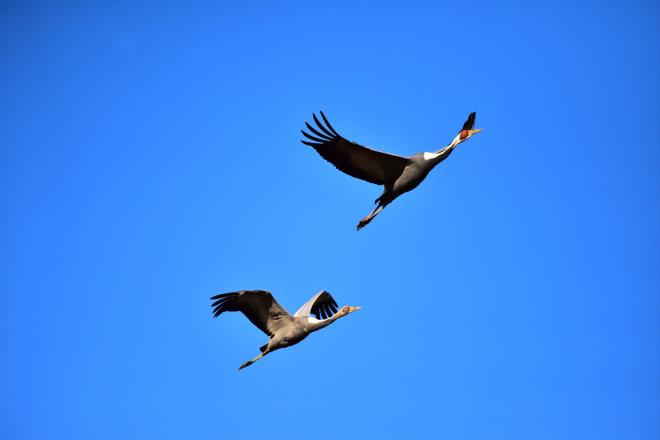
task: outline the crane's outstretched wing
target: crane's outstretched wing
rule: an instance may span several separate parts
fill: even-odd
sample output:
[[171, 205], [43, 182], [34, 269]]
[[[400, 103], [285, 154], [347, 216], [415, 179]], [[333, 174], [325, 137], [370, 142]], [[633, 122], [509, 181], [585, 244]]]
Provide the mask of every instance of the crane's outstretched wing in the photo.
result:
[[468, 118], [464, 124], [462, 130], [472, 130], [474, 127], [476, 120], [476, 112], [471, 112], [468, 117]]
[[382, 152], [376, 151], [347, 140], [338, 134], [330, 124], [324, 114], [320, 112], [326, 126], [321, 123], [315, 114], [312, 116], [318, 128], [312, 127], [308, 122], [304, 123], [313, 135], [301, 130], [302, 134], [312, 142], [303, 139], [301, 142], [312, 147], [325, 159], [341, 171], [349, 175], [378, 185], [391, 184], [401, 175], [408, 162], [407, 158]]
[[329, 292], [325, 291], [321, 291], [305, 303], [293, 316], [308, 316], [312, 314], [316, 316], [317, 319], [325, 319], [334, 315], [338, 310], [338, 306], [336, 302]]
[[280, 328], [293, 320], [291, 315], [283, 308], [279, 305], [270, 292], [259, 290], [245, 290], [241, 291], [233, 292], [213, 296], [210, 300], [215, 300], [212, 305], [215, 318], [224, 312], [240, 311], [257, 327], [270, 337]]

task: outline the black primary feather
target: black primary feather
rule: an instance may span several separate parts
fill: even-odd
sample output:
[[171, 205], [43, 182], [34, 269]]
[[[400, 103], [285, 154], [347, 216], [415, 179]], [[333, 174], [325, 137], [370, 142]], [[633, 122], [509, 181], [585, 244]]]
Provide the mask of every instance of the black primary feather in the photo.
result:
[[326, 140], [318, 138], [315, 137], [307, 133], [303, 130], [300, 130], [302, 134], [306, 137], [311, 140], [319, 143], [323, 143], [327, 141]]
[[[332, 138], [334, 137], [333, 133], [329, 131], [328, 130], [319, 120], [315, 114], [313, 114], [313, 118], [316, 123], [321, 130], [325, 133]], [[337, 135], [336, 132], [335, 135]]]
[[324, 139], [329, 141], [332, 140], [333, 137], [329, 137], [328, 135], [321, 133], [318, 131], [307, 122], [305, 122], [306, 125], [309, 130], [316, 135]]
[[393, 184], [402, 173], [408, 163], [408, 158], [373, 150], [345, 139], [332, 127], [324, 113], [320, 112], [323, 122], [313, 113], [313, 119], [317, 127], [305, 122], [306, 127], [314, 136], [301, 129], [301, 132], [306, 139], [300, 141], [304, 144], [313, 147], [324, 159], [328, 161], [339, 170], [353, 177], [372, 183], [380, 185]]
[[327, 125], [327, 126], [336, 136], [340, 136], [339, 135], [329, 122], [328, 120], [322, 111], [320, 111], [320, 113], [324, 121]]

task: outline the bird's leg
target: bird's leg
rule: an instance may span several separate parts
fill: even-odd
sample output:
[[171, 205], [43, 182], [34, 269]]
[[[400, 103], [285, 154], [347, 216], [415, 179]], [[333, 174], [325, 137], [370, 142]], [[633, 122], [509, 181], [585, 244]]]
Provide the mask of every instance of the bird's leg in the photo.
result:
[[360, 221], [357, 226], [357, 230], [361, 229], [365, 226], [375, 217], [381, 212], [384, 207], [385, 206], [379, 204], [373, 211], [362, 219]]
[[261, 353], [253, 359], [246, 362], [239, 367], [239, 371], [240, 370], [251, 365], [260, 359], [268, 353], [268, 351], [265, 351]]

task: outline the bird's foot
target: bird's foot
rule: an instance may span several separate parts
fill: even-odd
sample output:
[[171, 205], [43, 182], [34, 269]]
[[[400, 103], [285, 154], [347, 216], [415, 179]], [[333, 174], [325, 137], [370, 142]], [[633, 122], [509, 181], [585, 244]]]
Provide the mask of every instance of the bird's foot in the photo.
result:
[[254, 363], [260, 359], [269, 352], [265, 351], [264, 351], [253, 359], [246, 362], [238, 368], [240, 370]]
[[371, 221], [371, 217], [370, 216], [364, 217], [366, 218], [361, 219], [357, 225], [357, 231], [361, 230], [364, 226], [365, 226]]

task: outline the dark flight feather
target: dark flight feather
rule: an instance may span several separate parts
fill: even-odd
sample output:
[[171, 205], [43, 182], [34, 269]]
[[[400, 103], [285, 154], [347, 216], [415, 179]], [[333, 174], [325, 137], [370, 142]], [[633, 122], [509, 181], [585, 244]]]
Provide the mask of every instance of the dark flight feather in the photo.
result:
[[305, 122], [306, 125], [309, 130], [314, 134], [325, 140], [329, 141], [332, 140], [332, 136], [329, 136], [318, 131], [307, 122]]
[[[325, 159], [341, 171], [353, 177], [379, 185], [393, 184], [402, 173], [408, 163], [408, 158], [403, 157], [370, 149], [354, 142], [350, 142], [338, 134], [330, 124], [325, 116], [321, 111], [321, 115], [328, 128], [324, 126], [314, 113], [313, 119], [318, 129], [331, 139], [325, 140], [316, 138], [302, 131], [303, 135], [314, 142], [303, 140], [301, 142], [312, 147]], [[315, 131], [314, 133], [321, 136], [321, 132]], [[307, 127], [311, 129], [310, 124], [306, 123]]]
[[315, 137], [310, 135], [303, 130], [300, 130], [303, 135], [309, 139], [313, 141], [321, 143], [326, 142], [326, 140], [317, 138]]
[[336, 136], [340, 136], [339, 135], [329, 122], [325, 115], [324, 115], [323, 111], [320, 111], [322, 118], [326, 124], [330, 131], [331, 130]]
[[319, 120], [315, 114], [313, 114], [313, 118], [318, 127], [331, 138], [333, 138], [338, 135], [335, 133], [330, 132]]
[[292, 318], [290, 314], [283, 308], [279, 305], [270, 292], [257, 290], [252, 291], [248, 290], [233, 292], [213, 296], [210, 300], [217, 300], [211, 305], [214, 307], [213, 314], [216, 317], [225, 312], [233, 312], [240, 311], [259, 329], [269, 336], [273, 335], [277, 329], [289, 322]]

